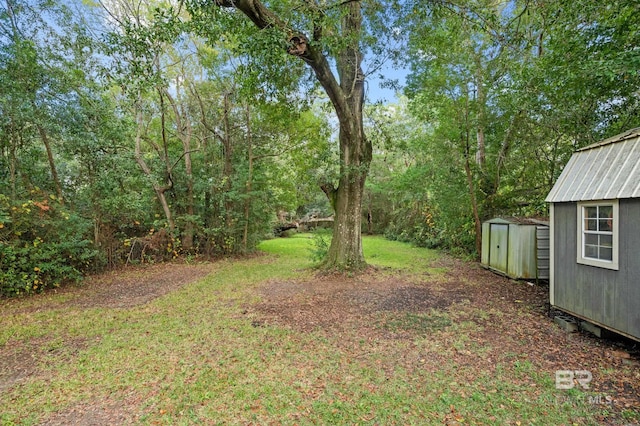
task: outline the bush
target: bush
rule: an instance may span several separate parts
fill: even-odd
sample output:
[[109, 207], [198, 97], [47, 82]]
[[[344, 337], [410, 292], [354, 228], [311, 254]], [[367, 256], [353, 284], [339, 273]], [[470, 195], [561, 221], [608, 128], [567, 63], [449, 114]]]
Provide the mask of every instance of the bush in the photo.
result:
[[85, 272], [98, 267], [103, 262], [100, 254], [86, 237], [92, 229], [89, 221], [78, 216], [70, 214], [64, 206], [54, 196], [44, 197], [39, 194], [32, 194], [39, 197], [18, 203], [10, 203], [7, 197], [0, 196], [0, 295], [10, 296], [41, 291], [46, 288], [55, 287], [67, 281], [79, 281]]
[[324, 261], [327, 256], [329, 249], [332, 234], [330, 231], [322, 230], [318, 230], [313, 233], [311, 242], [310, 255], [312, 261], [317, 263]]
[[394, 213], [391, 221], [384, 234], [387, 239], [411, 243], [417, 246], [431, 248], [442, 247], [442, 232], [436, 228], [434, 220], [434, 214], [431, 208], [424, 203], [417, 202], [413, 202], [404, 207], [399, 209]]

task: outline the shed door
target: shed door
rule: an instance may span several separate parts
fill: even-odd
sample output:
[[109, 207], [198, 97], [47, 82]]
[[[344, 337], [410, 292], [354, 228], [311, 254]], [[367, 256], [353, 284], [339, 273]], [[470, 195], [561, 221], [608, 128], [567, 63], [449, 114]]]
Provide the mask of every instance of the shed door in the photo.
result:
[[497, 224], [491, 223], [490, 242], [490, 253], [489, 266], [500, 271], [507, 272], [508, 237], [508, 224]]

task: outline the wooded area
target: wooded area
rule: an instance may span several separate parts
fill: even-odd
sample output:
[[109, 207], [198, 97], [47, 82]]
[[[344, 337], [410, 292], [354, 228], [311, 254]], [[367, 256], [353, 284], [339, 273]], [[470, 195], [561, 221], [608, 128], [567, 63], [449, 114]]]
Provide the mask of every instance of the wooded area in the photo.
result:
[[[360, 232], [379, 233], [391, 238], [465, 254], [479, 253], [481, 221], [499, 215], [546, 216], [544, 199], [574, 149], [640, 125], [640, 33], [636, 29], [640, 11], [637, 1], [448, 0], [325, 2], [178, 0], [0, 0], [0, 293], [7, 295], [37, 291], [125, 262], [159, 261], [180, 256], [219, 256], [252, 252], [260, 240], [269, 237], [279, 217], [292, 221], [310, 214], [336, 217], [327, 267], [358, 268], [363, 265]], [[399, 92], [394, 103], [370, 102], [376, 90], [369, 81], [391, 66], [409, 70], [406, 87], [400, 87], [391, 74], [382, 80]]]

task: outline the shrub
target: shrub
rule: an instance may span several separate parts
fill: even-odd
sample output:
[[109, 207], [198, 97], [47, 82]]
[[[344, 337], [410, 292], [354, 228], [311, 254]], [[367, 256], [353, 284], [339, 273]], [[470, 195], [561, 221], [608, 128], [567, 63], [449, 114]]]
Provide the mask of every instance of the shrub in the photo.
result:
[[311, 259], [314, 262], [320, 262], [324, 261], [328, 253], [332, 234], [330, 231], [324, 230], [318, 230], [313, 233], [311, 242], [311, 246], [309, 250]]
[[54, 196], [45, 197], [38, 193], [34, 193], [35, 198], [17, 203], [11, 203], [6, 196], [0, 196], [0, 295], [11, 296], [26, 293], [42, 291], [46, 288], [58, 286], [66, 281], [79, 281], [84, 273], [99, 266], [102, 261], [100, 254], [86, 237], [92, 229], [89, 221], [69, 212]]
[[436, 248], [442, 246], [442, 233], [435, 225], [433, 209], [424, 203], [417, 202], [413, 202], [399, 209], [395, 212], [389, 225], [385, 231], [385, 237], [389, 239], [412, 243], [417, 246], [431, 248]]

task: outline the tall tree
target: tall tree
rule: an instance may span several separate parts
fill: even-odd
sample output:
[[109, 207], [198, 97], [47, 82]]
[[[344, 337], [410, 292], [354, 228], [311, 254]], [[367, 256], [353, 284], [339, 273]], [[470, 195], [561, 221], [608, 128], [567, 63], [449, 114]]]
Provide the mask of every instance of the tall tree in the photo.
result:
[[[436, 126], [435, 137], [428, 138], [425, 146], [438, 159], [446, 152], [452, 161], [433, 163], [435, 180], [430, 182], [434, 202], [440, 206], [443, 226], [460, 217], [460, 208], [441, 202], [451, 199], [447, 192], [465, 182], [468, 197], [463, 198], [466, 221], [455, 233], [465, 238], [452, 238], [450, 243], [466, 241], [469, 234], [475, 234], [476, 248], [480, 240], [479, 221], [495, 215], [544, 215], [546, 210], [544, 199], [572, 152], [577, 148], [632, 127], [639, 117], [638, 33], [633, 25], [640, 13], [636, 2], [627, 0], [604, 2], [592, 0], [569, 1], [517, 0], [506, 2], [491, 0], [446, 1], [436, 14], [419, 8], [414, 9], [412, 27], [408, 34], [412, 72], [408, 83], [413, 113]], [[441, 176], [450, 176], [444, 186]]]
[[[225, 15], [222, 19], [229, 19], [229, 13], [219, 8], [232, 8], [244, 14], [260, 32], [263, 49], [286, 48], [287, 54], [300, 58], [312, 69], [316, 79], [328, 96], [335, 111], [339, 123], [340, 175], [337, 186], [332, 182], [322, 182], [321, 187], [329, 199], [335, 211], [334, 234], [326, 261], [326, 267], [342, 269], [359, 269], [365, 266], [361, 240], [362, 202], [364, 186], [372, 156], [372, 146], [365, 134], [363, 124], [363, 108], [365, 97], [365, 76], [362, 66], [364, 56], [363, 43], [366, 31], [363, 21], [363, 9], [366, 5], [361, 1], [324, 4], [313, 2], [301, 2], [297, 7], [279, 2], [265, 3], [258, 0], [214, 0], [194, 2], [200, 11], [207, 10], [211, 13], [209, 20]], [[249, 53], [260, 54], [260, 45], [251, 46]]]
[[433, 143], [450, 144], [456, 147], [454, 163], [458, 164], [466, 182], [470, 213], [473, 220], [476, 252], [480, 253], [481, 239], [480, 234], [484, 200], [492, 195], [493, 168], [489, 168], [488, 160], [497, 143], [498, 135], [491, 131], [491, 120], [503, 119], [497, 110], [491, 114], [499, 80], [505, 76], [504, 57], [505, 47], [493, 33], [494, 28], [487, 25], [498, 25], [502, 4], [491, 0], [470, 0], [459, 6], [450, 5], [435, 15], [420, 16], [414, 23], [410, 38], [412, 75], [408, 92], [413, 99], [413, 112], [437, 122], [438, 136], [441, 140]]

